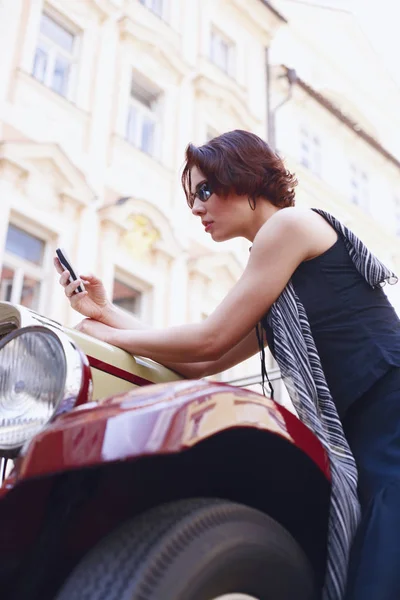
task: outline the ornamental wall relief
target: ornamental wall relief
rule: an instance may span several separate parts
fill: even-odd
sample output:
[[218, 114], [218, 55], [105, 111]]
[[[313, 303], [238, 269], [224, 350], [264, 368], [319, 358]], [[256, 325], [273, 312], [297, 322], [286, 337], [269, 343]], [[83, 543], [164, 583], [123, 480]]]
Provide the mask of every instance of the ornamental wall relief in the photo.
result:
[[121, 242], [123, 249], [136, 258], [142, 257], [149, 253], [153, 249], [156, 242], [160, 240], [161, 236], [159, 231], [148, 217], [142, 214], [137, 214], [128, 216], [126, 223], [127, 231], [124, 232]]

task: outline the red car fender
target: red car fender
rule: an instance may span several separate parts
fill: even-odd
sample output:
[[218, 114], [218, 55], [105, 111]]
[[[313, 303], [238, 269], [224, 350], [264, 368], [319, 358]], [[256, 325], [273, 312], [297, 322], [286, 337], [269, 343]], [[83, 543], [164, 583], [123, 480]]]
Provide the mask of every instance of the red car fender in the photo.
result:
[[118, 461], [123, 461], [150, 455], [177, 453], [227, 429], [242, 427], [253, 427], [282, 437], [296, 446], [314, 461], [326, 478], [330, 479], [328, 459], [323, 447], [312, 433], [295, 415], [273, 401], [251, 391], [227, 385], [202, 381], [180, 381], [143, 387], [107, 399], [98, 404], [83, 405], [60, 417], [34, 438], [18, 462], [12, 477], [2, 488], [3, 494], [23, 480]]

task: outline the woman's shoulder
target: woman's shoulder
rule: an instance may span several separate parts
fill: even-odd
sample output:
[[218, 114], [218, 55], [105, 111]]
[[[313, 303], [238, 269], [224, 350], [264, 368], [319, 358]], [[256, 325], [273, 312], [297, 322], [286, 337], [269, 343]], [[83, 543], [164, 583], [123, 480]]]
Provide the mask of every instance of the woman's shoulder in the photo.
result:
[[306, 232], [308, 226], [309, 218], [307, 209], [300, 209], [293, 207], [286, 207], [278, 210], [266, 220], [259, 230], [253, 243], [258, 244], [262, 243], [262, 240], [267, 240], [271, 238], [278, 238], [283, 240], [288, 237], [293, 236], [297, 237], [300, 236]]
[[337, 233], [333, 227], [320, 215], [311, 209], [300, 207], [288, 207], [279, 210], [264, 224], [260, 231], [264, 230], [260, 237], [263, 237], [274, 232], [278, 232], [287, 239], [293, 238], [297, 240], [302, 239], [306, 241], [308, 249], [307, 254], [307, 259], [313, 258], [324, 252], [336, 242], [338, 237]]
[[295, 206], [281, 208], [276, 211], [269, 221], [272, 223], [285, 222], [298, 224], [302, 226], [306, 225], [310, 225], [316, 226], [325, 224], [329, 227], [332, 227], [323, 216], [318, 213], [315, 209]]
[[295, 230], [299, 232], [304, 232], [305, 234], [317, 237], [320, 233], [335, 232], [332, 226], [318, 213], [311, 209], [300, 207], [286, 207], [277, 211], [266, 221], [261, 229], [271, 231], [277, 228], [291, 230]]

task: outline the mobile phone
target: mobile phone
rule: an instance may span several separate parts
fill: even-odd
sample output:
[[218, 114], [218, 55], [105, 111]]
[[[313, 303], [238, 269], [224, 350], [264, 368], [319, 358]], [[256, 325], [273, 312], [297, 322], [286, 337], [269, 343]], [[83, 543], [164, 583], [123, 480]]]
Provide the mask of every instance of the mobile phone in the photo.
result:
[[[56, 251], [57, 256], [63, 268], [69, 271], [70, 275], [69, 281], [71, 283], [79, 278], [76, 274], [76, 272], [73, 267], [64, 249], [62, 248], [57, 248]], [[85, 288], [82, 282], [76, 289], [74, 293], [79, 293], [85, 291]]]

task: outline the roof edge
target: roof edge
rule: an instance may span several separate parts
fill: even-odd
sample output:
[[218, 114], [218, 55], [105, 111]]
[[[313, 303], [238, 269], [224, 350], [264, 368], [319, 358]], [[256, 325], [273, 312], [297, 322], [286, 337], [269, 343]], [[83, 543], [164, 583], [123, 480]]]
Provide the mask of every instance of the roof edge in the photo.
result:
[[[329, 99], [314, 88], [300, 77], [296, 74], [295, 84], [297, 85], [335, 117], [345, 125], [355, 134], [362, 139], [384, 157], [400, 170], [400, 160], [398, 159], [381, 144], [378, 140], [359, 125], [359, 123], [343, 112]], [[293, 69], [289, 69], [286, 65], [282, 65], [287, 77], [290, 70], [293, 74]]]
[[288, 23], [288, 21], [272, 4], [267, 0], [261, 0], [262, 4], [263, 4], [280, 20], [284, 23]]

